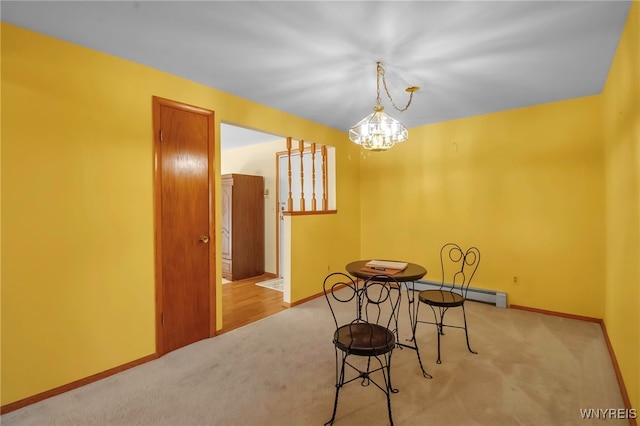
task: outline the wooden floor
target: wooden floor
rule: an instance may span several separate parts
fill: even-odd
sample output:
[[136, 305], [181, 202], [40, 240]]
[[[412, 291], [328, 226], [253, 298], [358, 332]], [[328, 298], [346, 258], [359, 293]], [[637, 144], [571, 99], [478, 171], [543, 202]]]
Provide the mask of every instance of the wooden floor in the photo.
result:
[[287, 309], [283, 302], [283, 293], [279, 291], [259, 286], [255, 283], [274, 278], [271, 273], [260, 276], [237, 281], [222, 285], [223, 327], [219, 334], [227, 332]]

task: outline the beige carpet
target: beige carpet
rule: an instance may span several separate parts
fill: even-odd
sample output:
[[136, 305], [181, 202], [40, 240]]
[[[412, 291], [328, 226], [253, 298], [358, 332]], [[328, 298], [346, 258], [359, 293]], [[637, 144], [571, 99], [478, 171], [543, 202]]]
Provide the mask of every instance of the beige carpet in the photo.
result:
[[[324, 298], [318, 298], [244, 327], [172, 352], [159, 359], [100, 381], [4, 415], [0, 419], [2, 425], [257, 425], [321, 425], [331, 417], [334, 394], [334, 352], [331, 340], [333, 326]], [[463, 331], [451, 329], [443, 338], [442, 365], [436, 365], [435, 329], [431, 325], [419, 324], [418, 336], [426, 368], [434, 379], [422, 378], [415, 352], [408, 349], [394, 351], [392, 376], [399, 393], [391, 395], [395, 425], [556, 425], [629, 424], [626, 420], [581, 420], [580, 409], [599, 408], [623, 408], [623, 403], [601, 329], [597, 324], [470, 302], [467, 307], [472, 347], [479, 355], [467, 352]], [[354, 381], [341, 392], [335, 425], [388, 425], [384, 393], [373, 386], [364, 388]], [[408, 322], [404, 304], [401, 321]], [[401, 332], [408, 337], [406, 326]]]

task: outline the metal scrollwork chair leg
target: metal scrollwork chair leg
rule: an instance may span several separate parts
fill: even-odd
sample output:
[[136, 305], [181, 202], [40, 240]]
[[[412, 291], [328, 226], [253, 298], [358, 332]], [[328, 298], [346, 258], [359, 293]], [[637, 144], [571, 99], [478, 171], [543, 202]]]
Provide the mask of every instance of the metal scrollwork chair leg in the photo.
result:
[[441, 335], [443, 335], [443, 321], [444, 311], [439, 307], [439, 316], [438, 314], [433, 306], [430, 305], [431, 310], [432, 309], [437, 332], [437, 359], [436, 363], [441, 365], [440, 344]]
[[466, 339], [467, 346], [469, 351], [474, 354], [477, 354], [477, 352], [473, 351], [470, 346], [468, 333], [466, 317], [466, 313], [464, 307], [464, 305], [462, 305], [463, 315], [464, 323], [464, 327]]
[[416, 306], [416, 310], [413, 318], [412, 319], [412, 337], [410, 340], [414, 342], [416, 354], [418, 359], [419, 365], [422, 372], [424, 378], [432, 379], [434, 377], [426, 371], [424, 367], [422, 362], [418, 344], [416, 337], [416, 333], [419, 313], [420, 309], [420, 303], [415, 299]]
[[344, 373], [346, 360], [346, 356], [342, 355], [341, 357], [342, 359], [341, 366], [339, 371], [337, 365], [339, 361], [337, 350], [336, 352], [336, 391], [333, 410], [331, 419], [324, 424], [324, 426], [332, 425], [335, 419], [338, 403], [339, 393], [340, 389], [344, 383]]

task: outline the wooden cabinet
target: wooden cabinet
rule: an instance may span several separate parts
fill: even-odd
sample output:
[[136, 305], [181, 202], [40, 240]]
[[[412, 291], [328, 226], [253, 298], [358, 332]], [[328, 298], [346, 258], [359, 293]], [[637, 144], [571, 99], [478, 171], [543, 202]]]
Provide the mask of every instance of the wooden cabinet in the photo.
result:
[[264, 273], [264, 178], [260, 176], [237, 174], [222, 175], [222, 230], [221, 234], [222, 256], [222, 276], [227, 279], [233, 281], [256, 276]]

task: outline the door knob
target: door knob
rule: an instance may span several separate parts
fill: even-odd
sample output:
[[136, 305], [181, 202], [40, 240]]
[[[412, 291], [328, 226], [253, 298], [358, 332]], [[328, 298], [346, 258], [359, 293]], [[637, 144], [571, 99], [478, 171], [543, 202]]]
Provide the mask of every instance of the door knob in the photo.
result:
[[207, 236], [202, 236], [198, 239], [203, 243], [206, 244], [209, 242], [209, 237]]

